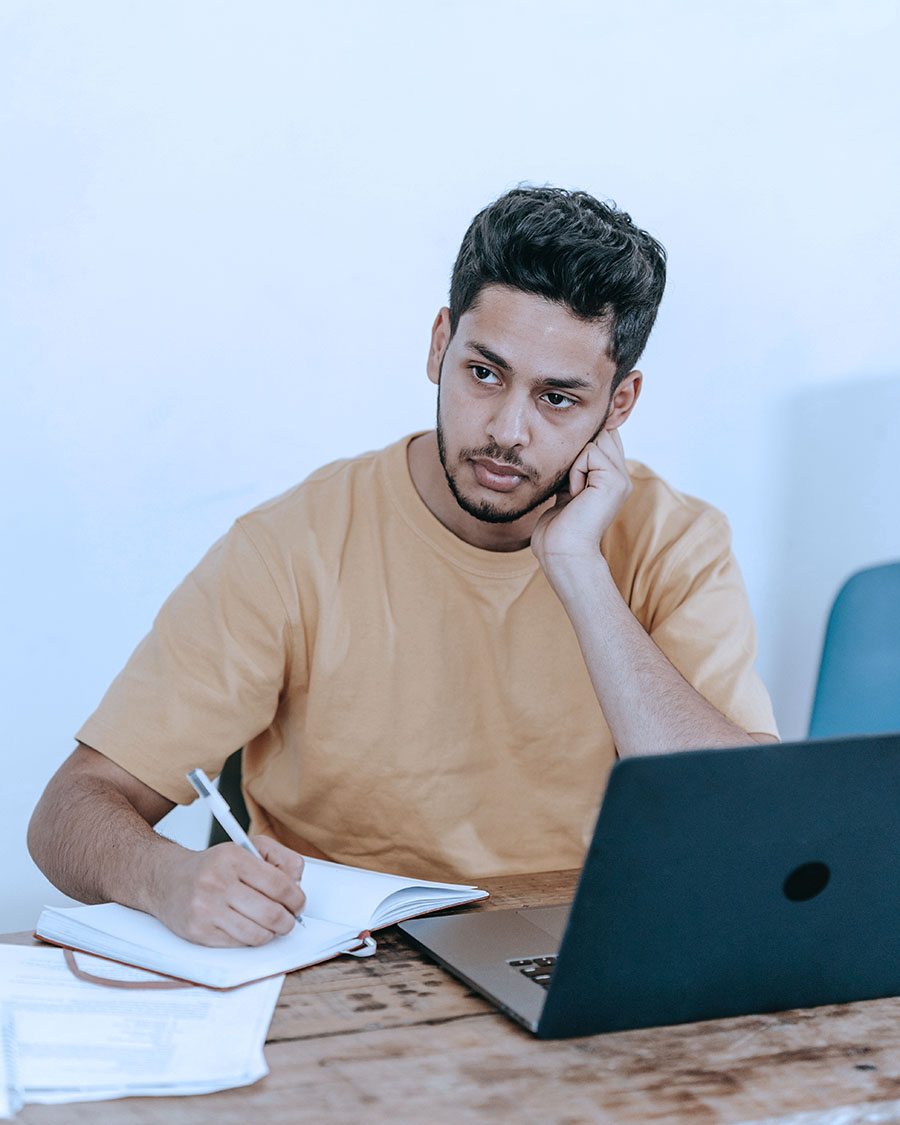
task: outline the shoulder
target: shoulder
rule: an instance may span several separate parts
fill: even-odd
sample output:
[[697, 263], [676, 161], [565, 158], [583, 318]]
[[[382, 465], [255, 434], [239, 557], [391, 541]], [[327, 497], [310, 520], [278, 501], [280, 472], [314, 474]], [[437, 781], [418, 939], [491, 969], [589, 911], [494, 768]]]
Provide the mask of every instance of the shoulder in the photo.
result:
[[384, 460], [388, 450], [367, 452], [350, 458], [343, 458], [329, 463], [316, 470], [301, 482], [251, 510], [241, 519], [253, 522], [276, 521], [290, 517], [293, 512], [324, 502], [332, 502], [362, 486], [370, 485], [376, 474], [378, 463]]
[[226, 539], [241, 556], [253, 555], [262, 563], [286, 597], [338, 570], [351, 547], [357, 554], [376, 549], [389, 533], [395, 502], [396, 478], [406, 471], [406, 452], [408, 436], [384, 448], [326, 464], [297, 485], [246, 513], [236, 521]]
[[604, 538], [602, 548], [618, 586], [628, 598], [633, 609], [660, 595], [662, 590], [673, 583], [680, 587], [710, 567], [731, 556], [731, 534], [728, 522], [723, 513], [709, 503], [676, 489], [641, 462], [629, 460], [627, 465], [634, 489]]
[[627, 463], [632, 485], [632, 493], [610, 530], [615, 532], [616, 546], [645, 552], [651, 549], [668, 550], [684, 539], [717, 539], [730, 544], [730, 530], [727, 519], [720, 510], [703, 500], [678, 490], [641, 462], [630, 459]]
[[251, 510], [237, 521], [238, 525], [257, 545], [296, 544], [311, 537], [333, 537], [340, 534], [340, 529], [354, 520], [371, 517], [382, 501], [378, 498], [384, 493], [387, 468], [397, 457], [397, 451], [408, 439], [381, 450], [366, 452], [355, 457], [336, 460], [316, 470], [302, 482]]

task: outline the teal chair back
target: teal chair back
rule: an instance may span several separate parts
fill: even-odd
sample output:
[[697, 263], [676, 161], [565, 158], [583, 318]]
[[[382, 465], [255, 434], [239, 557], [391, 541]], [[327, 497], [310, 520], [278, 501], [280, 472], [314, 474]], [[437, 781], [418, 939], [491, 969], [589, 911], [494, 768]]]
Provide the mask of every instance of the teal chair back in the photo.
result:
[[[242, 749], [238, 749], [227, 758], [219, 777], [218, 786], [219, 792], [226, 801], [239, 824], [247, 832], [250, 819], [242, 793]], [[213, 817], [211, 824], [208, 847], [228, 841], [229, 837]]]
[[809, 730], [810, 738], [900, 731], [900, 561], [863, 570], [848, 578], [836, 597], [828, 621]]

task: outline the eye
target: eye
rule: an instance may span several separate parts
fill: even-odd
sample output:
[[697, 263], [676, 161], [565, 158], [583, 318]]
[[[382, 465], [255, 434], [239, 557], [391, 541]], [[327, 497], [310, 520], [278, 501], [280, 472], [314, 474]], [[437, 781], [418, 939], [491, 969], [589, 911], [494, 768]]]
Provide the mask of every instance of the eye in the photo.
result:
[[548, 392], [541, 397], [552, 407], [558, 410], [565, 410], [577, 405], [577, 401], [569, 397], [558, 392]]
[[486, 367], [478, 365], [471, 365], [470, 369], [475, 377], [480, 383], [487, 384], [494, 384], [500, 382], [495, 373]]

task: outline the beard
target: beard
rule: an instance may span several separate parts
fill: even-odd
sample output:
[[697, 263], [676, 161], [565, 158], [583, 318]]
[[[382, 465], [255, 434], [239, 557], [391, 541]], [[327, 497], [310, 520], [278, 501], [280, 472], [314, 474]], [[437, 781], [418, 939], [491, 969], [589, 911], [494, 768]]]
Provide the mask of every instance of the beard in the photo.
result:
[[[538, 488], [521, 507], [509, 509], [500, 507], [488, 500], [475, 502], [464, 495], [448, 465], [440, 408], [440, 384], [438, 384], [437, 407], [437, 438], [439, 455], [447, 483], [459, 507], [474, 518], [487, 523], [512, 523], [527, 515], [567, 489], [571, 464], [563, 468], [551, 479], [542, 483], [541, 475], [535, 470], [526, 465], [514, 449], [504, 449], [493, 442], [480, 448], [462, 449], [456, 458], [460, 462], [475, 458], [487, 458], [510, 465], [520, 471], [523, 476]], [[611, 400], [600, 425], [590, 441], [596, 440], [606, 424], [611, 408]]]

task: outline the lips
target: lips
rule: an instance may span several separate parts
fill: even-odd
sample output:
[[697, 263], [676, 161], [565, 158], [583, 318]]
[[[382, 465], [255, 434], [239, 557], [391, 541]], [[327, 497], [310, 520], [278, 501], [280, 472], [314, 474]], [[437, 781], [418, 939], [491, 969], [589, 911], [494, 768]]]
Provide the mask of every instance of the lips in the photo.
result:
[[520, 470], [504, 462], [499, 462], [484, 458], [471, 459], [475, 477], [478, 483], [482, 486], [498, 492], [508, 492], [514, 490], [525, 477]]

